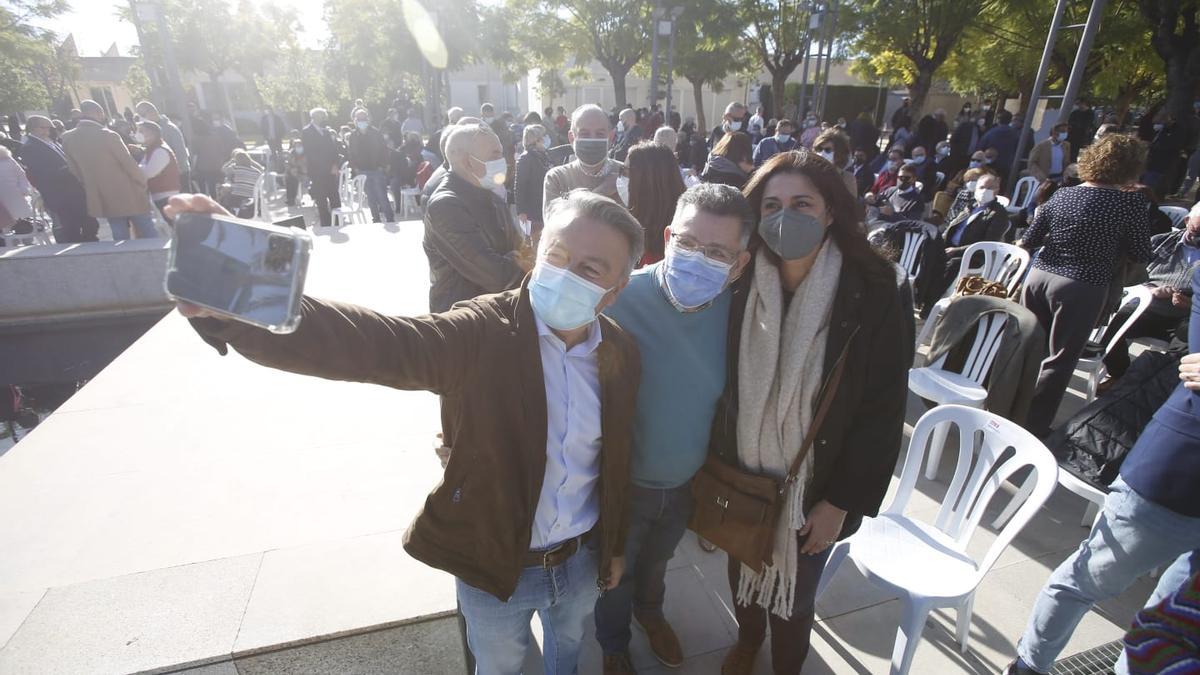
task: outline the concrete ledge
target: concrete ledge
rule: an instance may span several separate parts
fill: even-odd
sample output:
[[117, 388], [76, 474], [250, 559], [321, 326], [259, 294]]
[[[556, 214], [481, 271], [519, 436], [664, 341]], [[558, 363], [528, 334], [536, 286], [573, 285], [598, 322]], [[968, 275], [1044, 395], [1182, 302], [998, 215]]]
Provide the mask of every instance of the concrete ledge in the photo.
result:
[[163, 286], [170, 240], [163, 238], [22, 247], [0, 251], [0, 326], [99, 314], [133, 314], [168, 306], [168, 300]]

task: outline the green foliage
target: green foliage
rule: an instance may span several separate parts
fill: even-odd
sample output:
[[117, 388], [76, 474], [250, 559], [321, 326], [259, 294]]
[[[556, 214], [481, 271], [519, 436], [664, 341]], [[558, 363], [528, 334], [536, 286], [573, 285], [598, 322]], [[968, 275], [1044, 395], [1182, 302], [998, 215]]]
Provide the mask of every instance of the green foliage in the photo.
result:
[[278, 112], [304, 112], [316, 107], [335, 109], [335, 99], [330, 96], [330, 90], [325, 79], [324, 53], [304, 49], [292, 43], [277, 59], [277, 67], [255, 77], [255, 84], [265, 105], [271, 105]]
[[949, 59], [965, 30], [974, 23], [982, 12], [993, 10], [1000, 2], [996, 0], [860, 0], [855, 7], [858, 26], [853, 43], [854, 49], [861, 55], [859, 69], [908, 84], [915, 111], [921, 110], [935, 74]]
[[141, 64], [135, 63], [128, 70], [124, 83], [134, 101], [149, 100], [152, 98], [151, 82]]
[[54, 99], [62, 95], [62, 87], [56, 85], [72, 78], [72, 68], [61, 69], [54, 47], [57, 41], [51, 31], [37, 28], [31, 24], [32, 20], [50, 19], [66, 11], [69, 7], [66, 0], [6, 0], [0, 7], [0, 103], [4, 110], [47, 109]]

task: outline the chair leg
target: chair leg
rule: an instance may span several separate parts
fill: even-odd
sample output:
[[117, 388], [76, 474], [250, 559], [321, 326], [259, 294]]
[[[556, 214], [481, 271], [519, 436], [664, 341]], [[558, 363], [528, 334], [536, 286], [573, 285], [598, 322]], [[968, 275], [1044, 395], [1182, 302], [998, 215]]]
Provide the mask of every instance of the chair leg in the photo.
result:
[[957, 610], [956, 627], [956, 639], [960, 646], [960, 651], [964, 656], [968, 650], [969, 631], [973, 610], [974, 591], [972, 591], [963, 601]]
[[949, 422], [944, 422], [935, 427], [931, 436], [930, 446], [926, 462], [925, 477], [930, 480], [936, 479], [942, 453], [948, 436], [950, 424]]
[[930, 602], [924, 598], [911, 596], [903, 599], [904, 607], [904, 613], [897, 631], [897, 635], [893, 651], [890, 670], [891, 675], [907, 675], [910, 669], [915, 652], [923, 632], [931, 607]]
[[1029, 475], [1020, 488], [1002, 512], [996, 518], [991, 525], [997, 529], [1003, 528], [1008, 521], [1028, 498], [1032, 494], [1033, 488], [1036, 482], [1034, 475]]
[[844, 560], [849, 552], [850, 548], [850, 541], [843, 541], [834, 545], [832, 550], [820, 577], [816, 591], [815, 599], [819, 599], [832, 579], [835, 575], [840, 565]]

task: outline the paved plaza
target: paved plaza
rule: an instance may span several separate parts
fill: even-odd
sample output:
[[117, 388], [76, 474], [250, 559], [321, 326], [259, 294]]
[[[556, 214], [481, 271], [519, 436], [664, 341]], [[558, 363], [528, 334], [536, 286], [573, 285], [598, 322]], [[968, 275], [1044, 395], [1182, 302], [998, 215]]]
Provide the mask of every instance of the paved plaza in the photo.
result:
[[[19, 444], [0, 456], [0, 613], [0, 673], [87, 673], [186, 672], [220, 675], [287, 672], [352, 673], [461, 673], [461, 640], [454, 617], [453, 580], [410, 559], [400, 547], [401, 535], [441, 473], [432, 447], [439, 420], [434, 395], [319, 380], [259, 368], [235, 354], [221, 358], [172, 312]], [[968, 652], [962, 656], [953, 639], [953, 611], [935, 612], [916, 654], [912, 673], [997, 673], [1010, 660], [1037, 592], [1050, 572], [1083, 538], [1084, 501], [1060, 489], [1006, 551], [978, 590]], [[357, 302], [385, 312], [418, 314], [427, 307], [428, 275], [418, 221], [395, 224], [360, 224], [317, 234], [308, 290], [314, 295]], [[804, 673], [886, 673], [900, 611], [900, 601], [868, 585], [851, 565], [843, 565], [818, 607], [813, 651]], [[723, 553], [704, 553], [688, 533], [668, 572], [667, 615], [679, 633], [687, 659], [679, 673], [715, 673], [736, 635]], [[1154, 584], [1145, 578], [1123, 595], [1086, 616], [1063, 656], [1117, 639]], [[920, 480], [914, 514], [932, 518], [953, 466], [947, 452], [941, 481]], [[633, 660], [641, 673], [668, 673], [651, 656], [644, 635], [634, 629]], [[580, 668], [587, 675], [600, 672], [599, 647], [589, 639]], [[985, 517], [971, 549], [983, 552], [995, 535]], [[908, 430], [924, 411], [920, 400], [909, 401]], [[764, 650], [755, 672], [771, 672]], [[1083, 400], [1073, 391], [1066, 406], [1073, 411]], [[531, 653], [529, 673], [540, 673], [537, 655]]]

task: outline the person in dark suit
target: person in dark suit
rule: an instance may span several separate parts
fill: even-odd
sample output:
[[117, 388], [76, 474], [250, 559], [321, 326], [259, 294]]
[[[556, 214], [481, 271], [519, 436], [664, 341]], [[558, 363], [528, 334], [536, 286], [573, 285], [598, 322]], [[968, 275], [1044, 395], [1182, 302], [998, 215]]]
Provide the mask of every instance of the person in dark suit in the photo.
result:
[[27, 119], [26, 127], [27, 137], [18, 154], [20, 160], [24, 164], [29, 181], [39, 192], [54, 221], [54, 232], [56, 243], [72, 243], [97, 241], [98, 223], [96, 219], [88, 215], [85, 192], [79, 181], [71, 171], [63, 151], [50, 137], [52, 123], [48, 118], [35, 114]]
[[328, 114], [323, 108], [314, 108], [310, 113], [310, 123], [302, 131], [301, 140], [304, 148], [307, 172], [311, 182], [309, 193], [317, 207], [321, 226], [330, 227], [332, 220], [331, 210], [341, 206], [338, 190], [338, 173], [342, 158], [332, 131], [325, 127]]
[[[976, 207], [969, 209], [964, 209], [951, 220], [945, 231], [944, 238], [947, 258], [944, 280], [939, 298], [956, 278], [966, 249], [973, 244], [986, 241], [1003, 242], [1009, 227], [1009, 219], [1007, 211], [995, 198], [1001, 185], [998, 176], [991, 174], [983, 174], [977, 179], [974, 192]], [[935, 303], [937, 298], [932, 298]]]
[[273, 111], [272, 106], [264, 106], [264, 111], [260, 121], [260, 128], [271, 151], [273, 159], [282, 159], [282, 141], [287, 131], [287, 127], [282, 117]]

